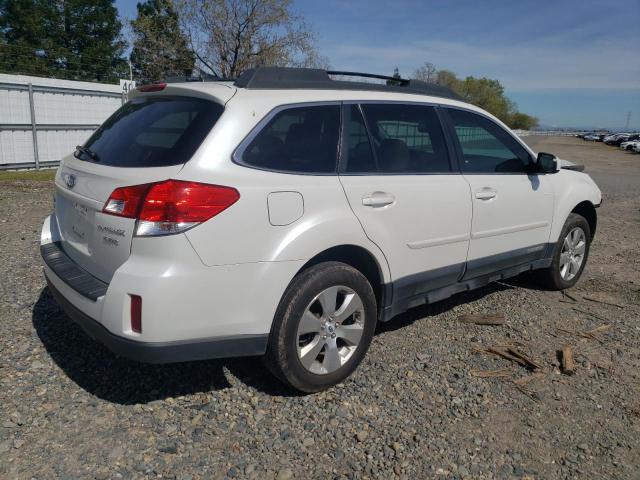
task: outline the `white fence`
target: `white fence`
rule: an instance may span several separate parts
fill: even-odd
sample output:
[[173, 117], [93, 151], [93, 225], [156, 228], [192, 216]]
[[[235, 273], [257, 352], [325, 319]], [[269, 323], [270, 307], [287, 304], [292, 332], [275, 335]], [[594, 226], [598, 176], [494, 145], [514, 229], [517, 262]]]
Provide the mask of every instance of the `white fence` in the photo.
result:
[[0, 170], [7, 169], [49, 166], [56, 165], [60, 159], [73, 151], [76, 145], [82, 144], [99, 125], [124, 102], [125, 93], [120, 85], [92, 83], [17, 75], [0, 74]]

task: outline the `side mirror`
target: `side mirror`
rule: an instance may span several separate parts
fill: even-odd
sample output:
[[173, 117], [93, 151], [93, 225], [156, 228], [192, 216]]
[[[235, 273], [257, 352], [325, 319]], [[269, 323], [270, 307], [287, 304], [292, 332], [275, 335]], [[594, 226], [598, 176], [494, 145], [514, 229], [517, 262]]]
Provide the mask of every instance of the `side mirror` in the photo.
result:
[[558, 170], [558, 162], [556, 156], [552, 154], [543, 152], [539, 152], [537, 158], [535, 171], [538, 173], [556, 173]]

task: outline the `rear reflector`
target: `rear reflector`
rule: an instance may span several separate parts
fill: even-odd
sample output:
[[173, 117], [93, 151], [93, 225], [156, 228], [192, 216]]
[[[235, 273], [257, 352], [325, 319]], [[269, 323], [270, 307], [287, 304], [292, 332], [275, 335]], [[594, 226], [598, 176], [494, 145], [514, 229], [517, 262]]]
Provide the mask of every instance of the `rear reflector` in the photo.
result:
[[240, 195], [235, 188], [223, 186], [175, 180], [168, 180], [163, 182], [123, 187], [115, 189], [103, 207], [103, 213], [130, 218], [138, 219], [136, 235], [141, 236], [164, 235], [182, 232], [213, 217], [232, 205], [239, 199]]
[[142, 85], [138, 87], [137, 86], [137, 90], [141, 92], [152, 92], [161, 91], [165, 89], [167, 85], [166, 83], [154, 83], [156, 84], [152, 84]]
[[141, 317], [142, 301], [141, 297], [137, 295], [130, 295], [130, 304], [131, 302], [130, 310], [130, 314], [131, 330], [136, 333], [141, 333], [142, 331]]

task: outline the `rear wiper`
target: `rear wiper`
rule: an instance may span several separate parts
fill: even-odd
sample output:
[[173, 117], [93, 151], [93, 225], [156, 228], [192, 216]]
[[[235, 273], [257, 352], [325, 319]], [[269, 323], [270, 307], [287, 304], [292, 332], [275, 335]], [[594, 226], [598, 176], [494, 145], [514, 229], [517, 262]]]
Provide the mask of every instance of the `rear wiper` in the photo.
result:
[[95, 162], [100, 162], [99, 157], [96, 152], [87, 147], [82, 146], [78, 145], [75, 150], [74, 155], [76, 158], [79, 158], [78, 153], [86, 154], [88, 156]]

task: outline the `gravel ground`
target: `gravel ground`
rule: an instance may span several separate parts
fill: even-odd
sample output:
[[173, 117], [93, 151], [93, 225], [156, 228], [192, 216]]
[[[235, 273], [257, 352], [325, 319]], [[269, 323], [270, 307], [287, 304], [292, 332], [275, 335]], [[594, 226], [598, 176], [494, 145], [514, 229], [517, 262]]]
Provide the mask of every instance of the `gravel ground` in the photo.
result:
[[[405, 313], [380, 328], [368, 355], [356, 374], [342, 385], [321, 394], [301, 396], [285, 390], [265, 370], [258, 359], [210, 361], [168, 366], [147, 366], [120, 359], [86, 337], [56, 306], [45, 286], [39, 263], [38, 239], [41, 222], [51, 208], [52, 189], [46, 182], [0, 182], [0, 226], [2, 275], [0, 287], [0, 478], [250, 478], [254, 479], [365, 478], [588, 478], [640, 479], [640, 292], [639, 263], [640, 227], [640, 158], [600, 144], [587, 144], [575, 139], [530, 137], [533, 147], [585, 163], [606, 194], [598, 231], [585, 277], [569, 294], [541, 291], [523, 277]], [[506, 360], [480, 352], [489, 346], [512, 344], [542, 365], [542, 371], [535, 374]], [[456, 321], [462, 313], [504, 313], [507, 323], [502, 326], [475, 326]], [[557, 350], [571, 344], [578, 368], [572, 377], [559, 373]], [[579, 334], [602, 325], [611, 327], [586, 339]], [[502, 377], [480, 377], [478, 372], [501, 370]]]

